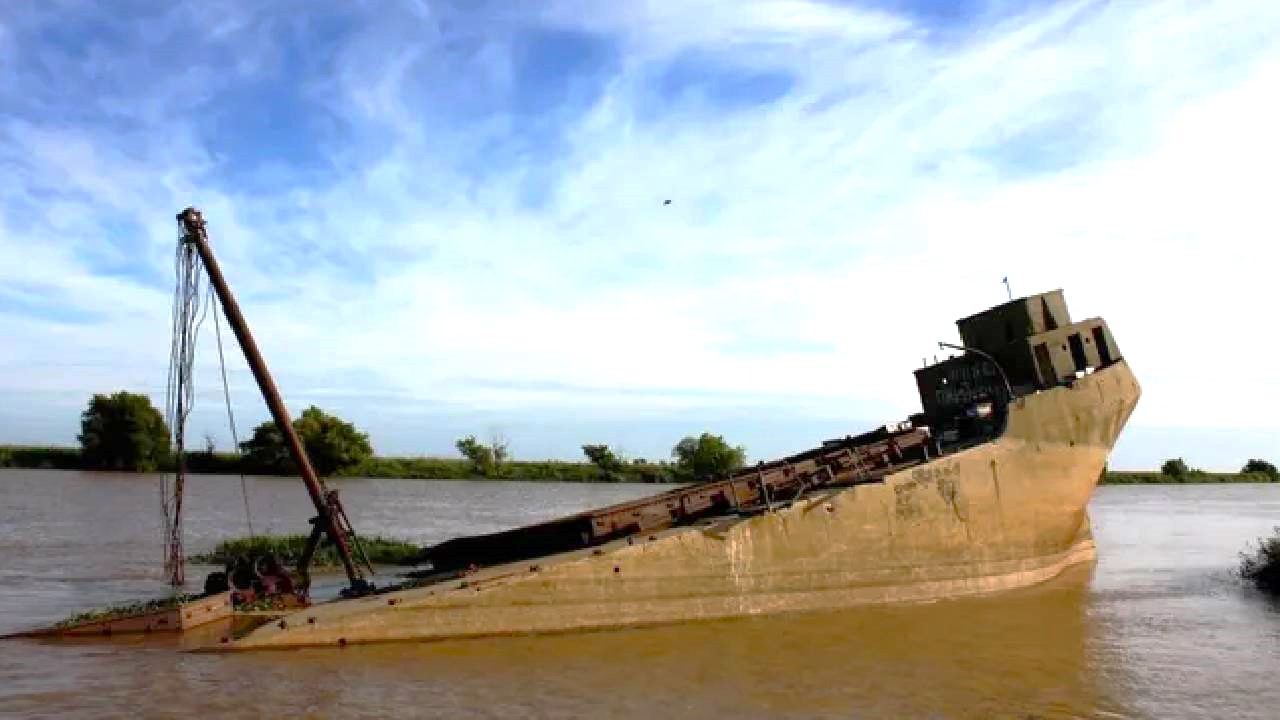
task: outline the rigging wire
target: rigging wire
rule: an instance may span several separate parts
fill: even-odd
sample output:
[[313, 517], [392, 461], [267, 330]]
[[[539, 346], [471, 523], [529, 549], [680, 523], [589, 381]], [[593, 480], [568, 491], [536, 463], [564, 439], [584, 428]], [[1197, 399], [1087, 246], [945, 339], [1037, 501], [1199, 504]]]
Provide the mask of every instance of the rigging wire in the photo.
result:
[[[215, 306], [214, 315], [214, 321], [221, 376], [230, 429], [235, 450], [239, 454], [241, 448], [230, 396], [223, 345], [220, 328], [219, 311]], [[249, 536], [254, 538], [254, 535], [246, 477], [243, 471], [243, 463], [236, 463], [241, 468], [240, 481], [246, 521]], [[213, 287], [209, 287], [210, 298], [208, 302], [212, 304]]]
[[202, 275], [199, 257], [194, 246], [181, 240], [175, 253], [175, 288], [172, 312], [172, 333], [169, 366], [166, 384], [166, 420], [172, 433], [176, 467], [171, 481], [167, 472], [161, 476], [161, 504], [165, 528], [165, 567], [171, 586], [178, 588], [184, 584], [184, 558], [182, 544], [182, 504], [186, 472], [185, 439], [186, 422], [194, 404], [193, 366], [196, 342], [200, 328], [208, 311], [209, 304], [202, 290]]
[[[196, 246], [182, 238], [175, 253], [175, 286], [172, 310], [172, 335], [166, 389], [166, 421], [172, 434], [176, 465], [172, 478], [168, 472], [161, 475], [161, 507], [164, 518], [165, 546], [165, 569], [171, 585], [176, 589], [184, 584], [184, 556], [182, 542], [182, 508], [186, 471], [185, 437], [187, 420], [194, 406], [195, 392], [193, 377], [195, 353], [199, 331], [212, 307], [223, 391], [233, 443], [238, 453], [240, 448], [237, 429], [231, 401], [218, 309], [211, 285], [205, 292], [203, 267]], [[254, 535], [246, 477], [241, 470], [240, 477], [246, 522], [250, 536]]]

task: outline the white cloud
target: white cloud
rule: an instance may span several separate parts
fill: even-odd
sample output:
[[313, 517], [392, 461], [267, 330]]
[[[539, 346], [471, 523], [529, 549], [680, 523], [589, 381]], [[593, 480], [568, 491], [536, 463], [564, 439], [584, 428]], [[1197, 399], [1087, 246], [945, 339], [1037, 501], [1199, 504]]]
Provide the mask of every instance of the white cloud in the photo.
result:
[[[654, 413], [675, 417], [705, 409], [751, 407], [758, 416], [891, 420], [915, 408], [912, 368], [953, 332], [952, 320], [1000, 301], [1004, 274], [1022, 294], [1063, 286], [1076, 316], [1106, 316], [1146, 390], [1134, 424], [1280, 428], [1260, 398], [1279, 389], [1261, 363], [1280, 348], [1259, 326], [1276, 259], [1268, 193], [1277, 163], [1278, 10], [1266, 4], [1066, 4], [971, 28], [933, 28], [904, 16], [799, 0], [747, 3], [701, 1], [694, 3], [551, 4], [535, 18], [509, 12], [470, 19], [428, 12], [370, 20], [313, 53], [296, 85], [340, 124], [320, 150], [334, 172], [315, 177], [284, 167], [281, 186], [267, 192], [239, 189], [227, 174], [254, 160], [204, 140], [197, 114], [239, 84], [280, 78], [279, 33], [307, 31], [276, 17], [238, 17], [190, 52], [191, 62], [101, 101], [113, 117], [135, 106], [135, 132], [115, 135], [96, 124], [37, 114], [0, 118], [0, 159], [8, 166], [0, 239], [0, 281], [36, 288], [61, 309], [92, 311], [101, 318], [75, 327], [0, 310], [0, 333], [25, 340], [0, 354], [0, 362], [31, 364], [1, 389], [89, 393], [112, 381], [163, 377], [167, 306], [163, 288], [101, 273], [90, 260], [107, 216], [135, 221], [146, 235], [128, 250], [165, 278], [174, 235], [173, 214], [188, 203], [204, 209], [220, 257], [273, 366], [298, 404], [346, 393], [353, 419], [373, 422], [388, 402], [501, 414]], [[520, 131], [527, 117], [457, 110], [518, 85], [510, 37], [548, 25], [615, 42], [620, 62], [596, 69], [601, 95], [558, 131], [556, 151], [488, 159], [485, 148]], [[770, 69], [793, 78], [784, 94], [757, 108], [721, 108], [705, 97], [672, 98], [657, 112], [654, 79], [691, 50], [731, 68]], [[183, 111], [181, 88], [216, 75], [217, 62], [242, 41], [252, 50]], [[57, 362], [88, 356], [100, 364], [94, 373], [64, 373]], [[546, 178], [546, 202], [520, 200], [532, 178]], [[30, 36], [0, 25], [0, 53]], [[249, 403], [248, 378], [239, 364], [233, 377]], [[177, 12], [167, 29], [181, 35], [189, 19]]]
[[543, 10], [543, 20], [553, 25], [625, 37], [629, 50], [645, 59], [686, 50], [701, 50], [750, 46], [755, 57], [738, 58], [748, 63], [762, 59], [778, 59], [774, 51], [793, 51], [807, 46], [837, 44], [846, 48], [884, 39], [911, 28], [905, 20], [883, 12], [806, 0], [759, 0], [755, 2], [733, 3], [720, 0], [696, 0], [680, 3], [653, 1], [602, 4], [582, 1], [551, 4]]

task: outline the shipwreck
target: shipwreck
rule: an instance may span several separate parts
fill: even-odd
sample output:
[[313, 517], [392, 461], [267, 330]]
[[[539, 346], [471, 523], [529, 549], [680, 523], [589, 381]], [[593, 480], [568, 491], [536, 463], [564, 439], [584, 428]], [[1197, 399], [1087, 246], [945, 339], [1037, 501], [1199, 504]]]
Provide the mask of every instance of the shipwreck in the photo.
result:
[[[787, 612], [838, 609], [865, 603], [923, 601], [1011, 589], [1042, 582], [1097, 555], [1086, 508], [1114, 444], [1135, 407], [1141, 390], [1103, 318], [1072, 320], [1061, 289], [1015, 299], [957, 321], [960, 343], [939, 343], [960, 353], [915, 371], [922, 411], [865, 433], [826, 441], [810, 450], [735, 472], [727, 477], [546, 522], [487, 535], [457, 538], [423, 549], [416, 560], [422, 568], [401, 582], [375, 590], [348, 568], [353, 585], [350, 597], [305, 607], [209, 648], [222, 651], [593, 630]], [[334, 531], [318, 503], [317, 534]]]
[[[1096, 556], [1087, 507], [1109, 455], [1140, 397], [1140, 388], [1103, 318], [1072, 320], [1061, 289], [1018, 298], [958, 320], [959, 343], [938, 343], [959, 353], [915, 370], [921, 411], [861, 434], [828, 440], [809, 450], [740, 470], [725, 477], [546, 522], [486, 535], [455, 538], [420, 550], [416, 569], [379, 588], [342, 504], [313, 469], [235, 299], [213, 256], [202, 214], [191, 207], [178, 214], [187, 273], [202, 266], [300, 473], [316, 512], [307, 551], [292, 572], [270, 558], [255, 558], [207, 578], [203, 597], [184, 598], [180, 607], [238, 621], [232, 631], [198, 650], [229, 651], [594, 630], [790, 612], [840, 609], [868, 603], [924, 601], [1012, 589], [1039, 583]], [[349, 583], [337, 599], [313, 603], [308, 596], [310, 558], [321, 542], [333, 544]], [[88, 632], [149, 630], [164, 618], [171, 628], [181, 625], [167, 607], [106, 629], [98, 619], [81, 625]], [[180, 513], [169, 526], [174, 586], [181, 584]], [[173, 501], [181, 509], [181, 471]]]

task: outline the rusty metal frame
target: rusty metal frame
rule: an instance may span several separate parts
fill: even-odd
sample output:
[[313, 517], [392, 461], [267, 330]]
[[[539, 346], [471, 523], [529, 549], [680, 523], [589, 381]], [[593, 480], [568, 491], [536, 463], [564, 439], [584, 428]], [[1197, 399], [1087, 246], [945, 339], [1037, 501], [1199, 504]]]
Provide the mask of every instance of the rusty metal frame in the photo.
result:
[[691, 523], [710, 517], [768, 512], [787, 504], [816, 489], [882, 481], [886, 475], [927, 460], [930, 433], [921, 427], [894, 432], [883, 430], [829, 442], [820, 447], [793, 456], [739, 470], [724, 478], [689, 486], [634, 501], [617, 504], [544, 523], [487, 535], [456, 538], [425, 549], [415, 560], [432, 565], [429, 573], [448, 573], [467, 567], [499, 564], [597, 545], [624, 537]]

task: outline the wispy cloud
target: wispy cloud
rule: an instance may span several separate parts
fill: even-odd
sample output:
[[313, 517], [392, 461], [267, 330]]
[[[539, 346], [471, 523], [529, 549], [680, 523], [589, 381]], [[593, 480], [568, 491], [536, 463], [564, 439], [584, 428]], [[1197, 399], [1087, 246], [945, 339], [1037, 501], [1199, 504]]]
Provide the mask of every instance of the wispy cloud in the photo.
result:
[[[0, 18], [0, 404], [0, 440], [69, 440], [85, 395], [126, 385], [161, 392], [176, 211], [191, 203], [205, 210], [218, 253], [291, 403], [332, 406], [369, 429], [381, 450], [443, 452], [458, 434], [504, 424], [521, 452], [572, 455], [581, 441], [607, 440], [653, 456], [702, 423], [752, 441], [757, 458], [809, 445], [818, 430], [842, 432], [911, 413], [916, 403], [910, 369], [954, 331], [951, 321], [1001, 300], [1005, 274], [1019, 293], [1064, 287], [1075, 315], [1105, 315], [1146, 390], [1134, 425], [1280, 429], [1261, 396], [1280, 396], [1260, 360], [1280, 351], [1280, 341], [1258, 329], [1275, 255], [1268, 183], [1278, 163], [1279, 10], [1264, 3], [1061, 3], [938, 15], [925, 8], [793, 0], [543, 4], [520, 9], [508, 3], [246, 4], [179, 3], [166, 6], [25, 3]], [[1122, 465], [1190, 451], [1149, 431], [1117, 453]], [[232, 374], [242, 412], [262, 416], [240, 363]], [[201, 423], [218, 433], [215, 375], [209, 366]], [[1238, 462], [1206, 446], [1201, 464]]]

